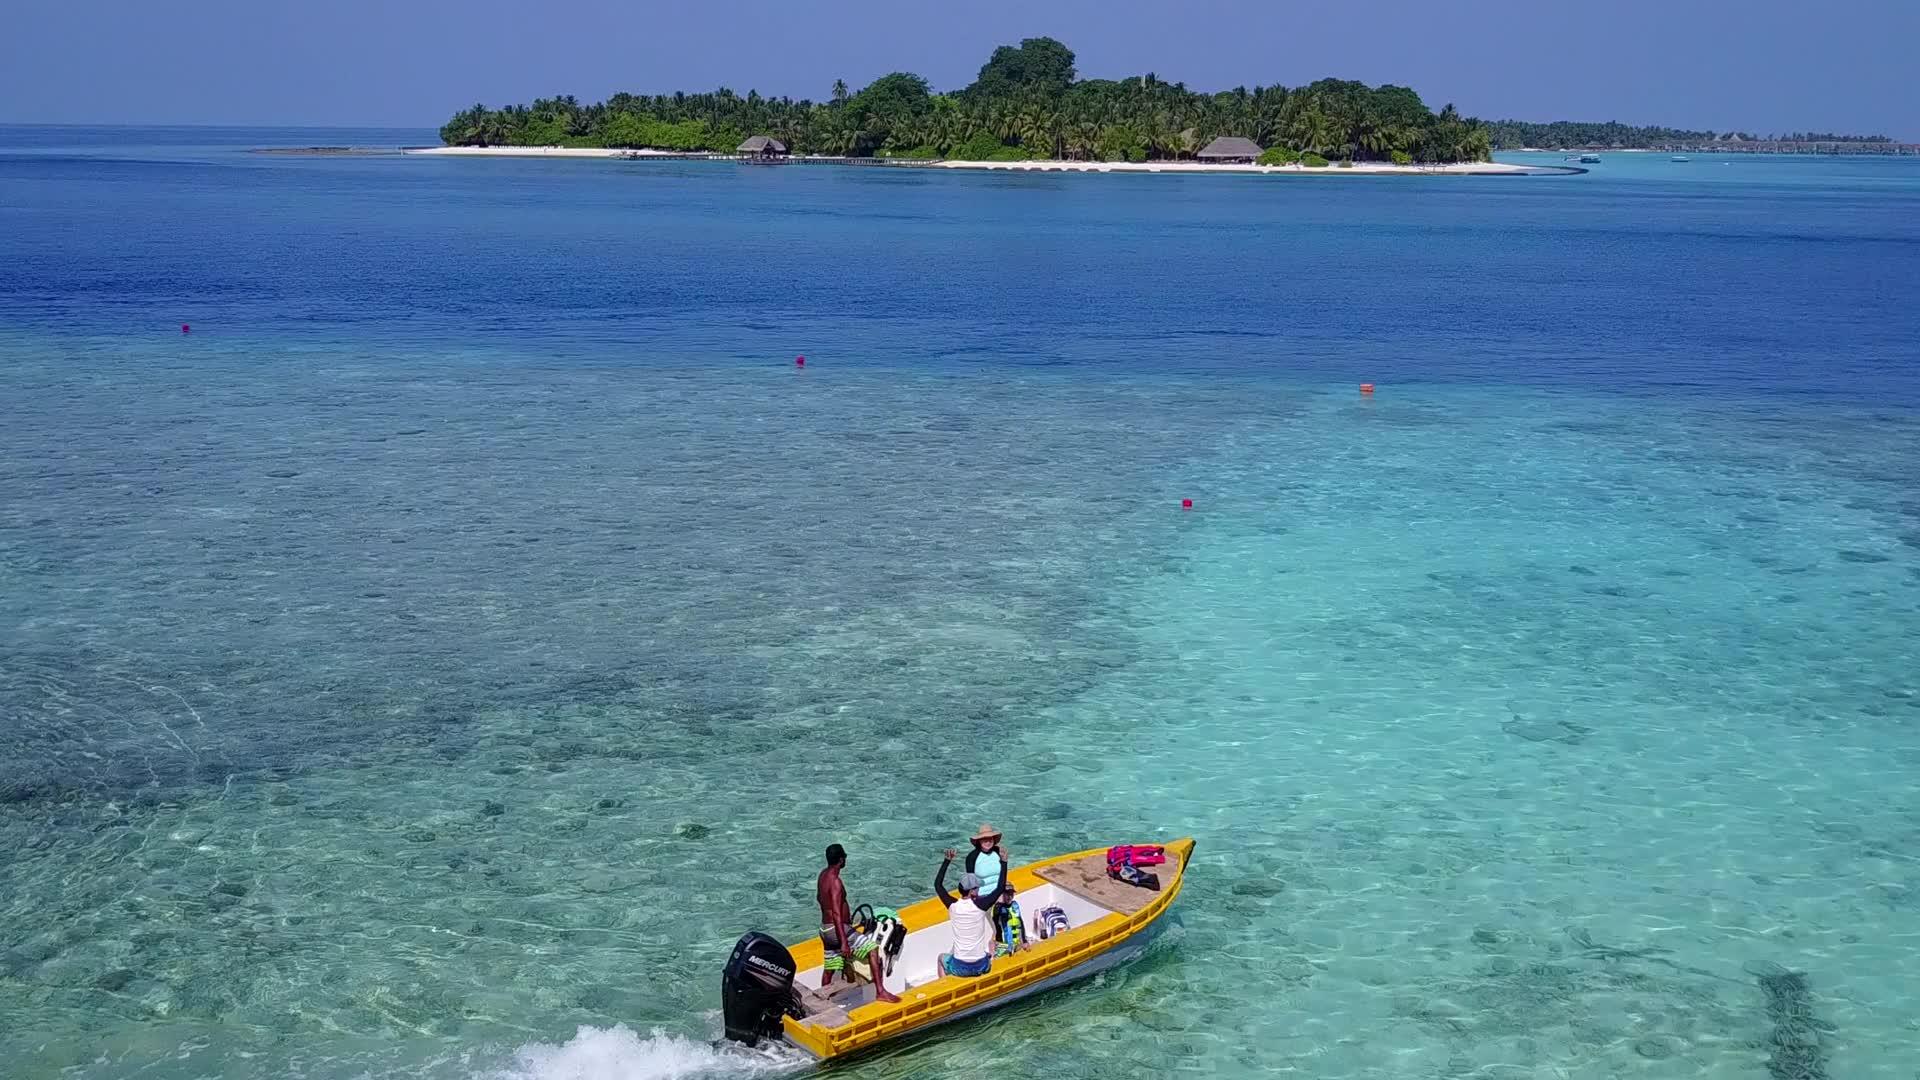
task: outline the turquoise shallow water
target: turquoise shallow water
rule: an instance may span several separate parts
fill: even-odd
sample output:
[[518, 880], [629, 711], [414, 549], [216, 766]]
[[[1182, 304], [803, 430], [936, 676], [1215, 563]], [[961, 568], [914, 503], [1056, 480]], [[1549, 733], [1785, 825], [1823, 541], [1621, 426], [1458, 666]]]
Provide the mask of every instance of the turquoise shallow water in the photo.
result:
[[[855, 1077], [944, 1077], [999, 1063], [1012, 1074], [1610, 1077], [1910, 1076], [1920, 1040], [1920, 801], [1912, 795], [1920, 627], [1920, 398], [1914, 360], [1920, 174], [1909, 163], [1760, 161], [1725, 183], [1641, 175], [1274, 187], [1234, 179], [906, 177], [579, 163], [253, 160], [237, 146], [326, 140], [285, 133], [150, 133], [123, 154], [111, 133], [9, 129], [0, 164], [0, 851], [0, 1057], [14, 1076], [599, 1078], [800, 1073], [796, 1060], [714, 1050], [717, 967], [742, 929], [806, 934], [817, 849], [845, 842], [856, 899], [921, 895], [940, 850], [985, 816], [1026, 856], [1152, 832], [1200, 839], [1178, 925], [1128, 969], [847, 1068]], [[1805, 1023], [1782, 1022], [1780, 970], [1804, 973]]]

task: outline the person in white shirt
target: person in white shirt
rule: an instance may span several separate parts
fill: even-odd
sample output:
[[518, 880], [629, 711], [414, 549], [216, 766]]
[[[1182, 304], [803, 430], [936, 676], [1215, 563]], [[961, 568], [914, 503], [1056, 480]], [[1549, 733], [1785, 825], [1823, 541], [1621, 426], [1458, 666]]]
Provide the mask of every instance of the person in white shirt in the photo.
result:
[[956, 854], [949, 848], [933, 882], [935, 893], [947, 908], [953, 935], [953, 950], [940, 956], [940, 967], [944, 974], [965, 977], [984, 975], [989, 971], [994, 951], [994, 928], [991, 913], [998, 895], [982, 895], [980, 878], [972, 872], [962, 873], [958, 882], [960, 896], [956, 897], [946, 891], [945, 876]]

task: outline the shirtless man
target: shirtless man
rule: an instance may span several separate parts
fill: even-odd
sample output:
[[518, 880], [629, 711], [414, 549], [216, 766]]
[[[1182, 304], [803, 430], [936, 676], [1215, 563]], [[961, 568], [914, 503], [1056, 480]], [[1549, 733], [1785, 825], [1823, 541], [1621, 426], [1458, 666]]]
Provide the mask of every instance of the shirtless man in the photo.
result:
[[[878, 937], [873, 932], [859, 933], [854, 930], [844, 887], [840, 874], [846, 863], [846, 854], [842, 845], [835, 843], [826, 849], [826, 866], [818, 876], [816, 894], [821, 914], [820, 934], [824, 949], [822, 988], [829, 986], [836, 971], [845, 971], [848, 956], [855, 962], [864, 960], [870, 962], [876, 1000], [884, 1002], [896, 1002], [900, 999], [885, 988], [885, 954]], [[848, 982], [856, 981], [851, 973], [847, 973]]]

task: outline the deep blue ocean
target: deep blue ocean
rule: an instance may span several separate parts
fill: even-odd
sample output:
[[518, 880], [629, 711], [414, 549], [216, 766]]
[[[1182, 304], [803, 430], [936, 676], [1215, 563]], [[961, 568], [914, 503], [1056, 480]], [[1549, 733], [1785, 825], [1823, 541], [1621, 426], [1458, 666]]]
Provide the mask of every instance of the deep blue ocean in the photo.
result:
[[259, 146], [430, 144], [431, 131], [0, 127], [0, 1072], [9, 1077], [615, 1080], [805, 1072], [795, 1057], [716, 1048], [719, 966], [743, 930], [808, 935], [819, 851], [845, 843], [854, 902], [922, 897], [942, 849], [991, 819], [1019, 857], [1188, 834], [1200, 843], [1176, 926], [1130, 967], [847, 1066], [851, 1077], [1199, 1075], [1342, 1078], [1901, 1078], [1920, 1062], [1920, 684], [1920, 160], [1609, 154], [1586, 175], [1510, 177], [1026, 175], [804, 165], [257, 155]]

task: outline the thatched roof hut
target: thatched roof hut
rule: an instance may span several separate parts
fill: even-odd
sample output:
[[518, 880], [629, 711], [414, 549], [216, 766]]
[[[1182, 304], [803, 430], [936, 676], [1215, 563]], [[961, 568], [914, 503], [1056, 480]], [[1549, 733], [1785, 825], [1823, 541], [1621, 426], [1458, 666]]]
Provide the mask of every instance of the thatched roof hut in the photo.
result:
[[746, 139], [737, 149], [737, 153], [765, 156], [785, 155], [788, 151], [787, 145], [777, 139], [764, 135], [756, 135]]
[[1258, 144], [1246, 138], [1222, 136], [1213, 140], [1198, 152], [1197, 158], [1203, 161], [1226, 162], [1252, 162], [1260, 156], [1262, 149]]

